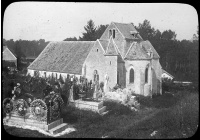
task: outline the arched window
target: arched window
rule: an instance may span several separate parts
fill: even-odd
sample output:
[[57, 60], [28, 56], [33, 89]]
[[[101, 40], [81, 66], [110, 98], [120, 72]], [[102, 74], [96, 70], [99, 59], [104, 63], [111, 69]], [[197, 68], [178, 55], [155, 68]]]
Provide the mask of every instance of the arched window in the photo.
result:
[[130, 76], [129, 74], [130, 78], [129, 76], [130, 82], [130, 83], [134, 83], [134, 71], [131, 67], [130, 72]]
[[145, 83], [148, 83], [148, 66], [145, 70]]

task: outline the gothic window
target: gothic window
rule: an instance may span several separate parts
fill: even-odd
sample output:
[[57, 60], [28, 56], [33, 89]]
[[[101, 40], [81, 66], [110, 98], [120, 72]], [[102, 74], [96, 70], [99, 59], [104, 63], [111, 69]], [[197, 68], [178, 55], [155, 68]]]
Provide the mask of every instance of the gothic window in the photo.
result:
[[98, 48], [97, 51], [98, 53]]
[[111, 62], [110, 60], [110, 64], [111, 66]]
[[113, 29], [113, 38], [115, 38], [115, 29]]
[[130, 78], [129, 76], [130, 82], [130, 83], [134, 83], [134, 71], [131, 67], [130, 72], [130, 76], [129, 74]]
[[44, 75], [46, 79], [46, 72], [44, 72]]
[[148, 83], [148, 66], [145, 70], [145, 83]]

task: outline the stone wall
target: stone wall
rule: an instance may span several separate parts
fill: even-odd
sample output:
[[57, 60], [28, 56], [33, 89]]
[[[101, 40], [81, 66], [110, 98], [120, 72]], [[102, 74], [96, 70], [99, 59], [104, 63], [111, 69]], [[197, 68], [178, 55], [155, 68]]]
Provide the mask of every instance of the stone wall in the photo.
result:
[[[148, 81], [149, 82], [145, 83], [145, 68], [149, 65], [150, 61], [146, 60], [137, 60], [133, 61], [126, 61], [125, 63], [126, 71], [127, 69], [126, 76], [126, 87], [129, 89], [133, 90], [136, 94], [147, 95], [150, 93], [147, 93], [149, 86], [147, 85], [150, 85], [150, 70], [148, 70], [148, 74], [149, 78], [148, 76]], [[131, 67], [134, 71], [134, 82], [132, 83], [130, 83], [130, 71]]]
[[154, 70], [153, 73], [153, 80], [152, 80], [153, 82], [152, 87], [153, 85], [153, 94], [162, 94], [162, 69], [160, 64], [159, 59], [153, 59], [152, 62], [152, 66]]
[[112, 88], [117, 82], [117, 56], [104, 56], [104, 52], [98, 41], [97, 40], [94, 46], [88, 55], [85, 62], [84, 62], [82, 70], [83, 74], [85, 73], [87, 79], [89, 80], [93, 80], [94, 69], [95, 70], [97, 70], [99, 75], [99, 79], [100, 83], [101, 81], [105, 82], [105, 78], [106, 72], [109, 77], [108, 87]]
[[119, 83], [122, 87], [126, 87], [126, 73], [125, 62], [119, 61], [120, 58], [118, 57], [117, 71], [118, 73]]
[[126, 42], [124, 38], [120, 32], [112, 22], [107, 28], [103, 34], [100, 39], [104, 40], [108, 40], [109, 38], [109, 30], [112, 30], [112, 34], [113, 32], [113, 28], [115, 31], [115, 38], [113, 38], [113, 39], [116, 44], [118, 48], [117, 48], [119, 52], [120, 52], [123, 57], [124, 55], [124, 48], [125, 42]]
[[116, 27], [112, 24], [110, 24], [106, 29], [100, 38], [100, 40], [108, 40], [109, 38], [109, 30], [114, 28]]

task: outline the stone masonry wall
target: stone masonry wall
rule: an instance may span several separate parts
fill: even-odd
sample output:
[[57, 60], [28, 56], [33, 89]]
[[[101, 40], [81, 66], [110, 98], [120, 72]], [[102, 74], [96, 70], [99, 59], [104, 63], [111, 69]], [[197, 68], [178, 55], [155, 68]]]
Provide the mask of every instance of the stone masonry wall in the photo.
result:
[[97, 41], [92, 49], [88, 55], [88, 58], [87, 56], [86, 60], [83, 65], [83, 69], [82, 70], [84, 75], [84, 66], [86, 70], [85, 76], [86, 75], [87, 80], [93, 80], [94, 69], [95, 70], [97, 70], [99, 75], [99, 82], [103, 81], [104, 82], [105, 82], [105, 78], [106, 72], [109, 77], [108, 87], [112, 88], [117, 82], [117, 56], [104, 56], [103, 51], [98, 41]]

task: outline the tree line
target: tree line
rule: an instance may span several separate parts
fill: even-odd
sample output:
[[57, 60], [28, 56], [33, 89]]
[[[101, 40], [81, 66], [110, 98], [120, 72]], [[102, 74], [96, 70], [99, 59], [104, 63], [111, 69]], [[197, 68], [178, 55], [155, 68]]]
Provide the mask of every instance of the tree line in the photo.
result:
[[178, 80], [182, 80], [193, 81], [197, 82], [198, 80], [198, 64], [199, 58], [198, 60], [199, 42], [199, 38], [198, 40], [199, 34], [199, 30], [197, 26], [197, 34], [194, 34], [191, 38], [191, 40], [181, 40], [181, 41], [176, 39], [176, 33], [170, 29], [165, 31], [161, 32], [157, 29], [153, 28], [148, 20], [144, 20], [144, 22], [143, 23], [139, 23], [139, 25], [134, 27], [138, 30], [138, 31], [144, 40], [149, 40], [156, 50], [160, 56], [160, 61], [162, 68], [171, 74]]
[[[176, 33], [170, 29], [162, 32], [152, 27], [150, 21], [144, 19], [143, 23], [139, 23], [138, 26], [133, 25], [137, 30], [143, 39], [144, 40], [149, 40], [156, 50], [160, 56], [160, 61], [162, 68], [174, 76], [177, 80], [198, 81], [198, 66], [199, 58], [198, 60], [199, 42], [199, 27], [197, 27], [197, 33], [193, 35], [192, 40], [180, 40], [182, 41], [176, 39]], [[50, 42], [47, 42], [43, 39], [30, 41], [26, 40], [21, 40], [13, 41], [13, 39], [9, 40], [3, 39], [3, 43], [13, 50], [15, 52], [19, 59], [24, 55], [27, 56], [38, 56], [40, 53], [46, 46]], [[100, 38], [103, 33], [108, 26], [109, 25], [103, 25], [95, 26], [94, 20], [89, 20], [84, 27], [85, 32], [83, 32], [81, 37], [78, 38], [74, 37], [70, 37], [63, 40], [65, 41], [94, 41]]]

